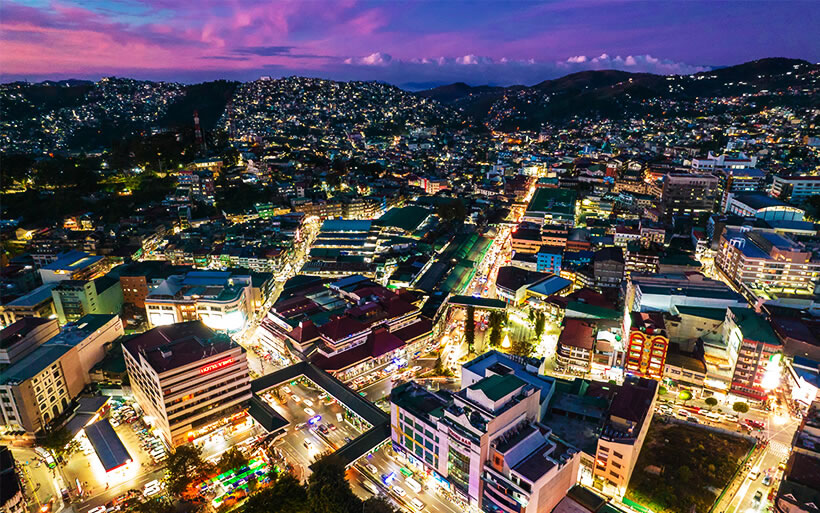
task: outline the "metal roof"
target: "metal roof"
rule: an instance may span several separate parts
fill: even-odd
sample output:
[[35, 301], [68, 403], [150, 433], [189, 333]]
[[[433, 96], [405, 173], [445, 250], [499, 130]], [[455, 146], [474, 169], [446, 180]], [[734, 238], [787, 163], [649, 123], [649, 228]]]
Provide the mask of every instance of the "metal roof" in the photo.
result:
[[107, 419], [103, 419], [90, 425], [85, 428], [86, 435], [99, 458], [105, 470], [109, 472], [132, 461], [131, 457], [120, 439]]

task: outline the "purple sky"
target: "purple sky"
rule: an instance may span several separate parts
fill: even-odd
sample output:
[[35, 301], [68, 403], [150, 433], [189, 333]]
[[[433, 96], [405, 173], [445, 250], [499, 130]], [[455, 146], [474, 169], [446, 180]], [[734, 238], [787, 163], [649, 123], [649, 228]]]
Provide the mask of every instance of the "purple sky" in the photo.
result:
[[579, 70], [612, 68], [660, 73], [686, 73], [775, 55], [820, 61], [820, 1], [630, 1], [586, 0], [529, 1], [501, 0], [370, 1], [342, 0], [291, 1], [270, 0], [3, 0], [0, 10], [0, 81], [81, 78], [93, 79], [111, 75], [190, 82], [221, 78], [251, 80], [262, 76], [303, 75], [345, 80], [381, 80], [408, 87], [463, 81], [473, 84], [530, 84]]

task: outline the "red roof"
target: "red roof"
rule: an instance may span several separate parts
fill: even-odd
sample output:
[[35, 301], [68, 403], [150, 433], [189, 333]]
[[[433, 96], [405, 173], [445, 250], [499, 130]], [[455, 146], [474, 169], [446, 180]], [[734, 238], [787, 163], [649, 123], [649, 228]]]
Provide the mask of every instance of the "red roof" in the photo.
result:
[[593, 349], [594, 339], [594, 326], [591, 324], [578, 319], [566, 318], [564, 321], [564, 327], [562, 332], [558, 339], [558, 343], [566, 347], [574, 347], [589, 350]]
[[328, 338], [333, 341], [338, 341], [350, 335], [363, 331], [367, 329], [368, 326], [348, 316], [342, 316], [329, 321], [319, 328], [319, 331]]
[[406, 343], [412, 342], [416, 339], [431, 332], [433, 327], [431, 320], [421, 318], [419, 321], [393, 332], [393, 334], [402, 340]]

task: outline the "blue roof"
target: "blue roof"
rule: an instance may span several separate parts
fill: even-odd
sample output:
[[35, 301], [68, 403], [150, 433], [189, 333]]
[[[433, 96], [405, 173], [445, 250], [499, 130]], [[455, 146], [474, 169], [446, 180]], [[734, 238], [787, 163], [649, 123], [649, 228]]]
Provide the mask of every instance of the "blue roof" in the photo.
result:
[[104, 468], [108, 472], [131, 462], [132, 460], [127, 450], [107, 419], [103, 419], [90, 425], [85, 428], [85, 433], [98, 456]]
[[100, 261], [104, 259], [104, 256], [90, 255], [82, 251], [72, 250], [57, 255], [57, 260], [42, 267], [42, 269], [55, 271], [58, 270], [71, 270], [82, 269]]
[[547, 296], [553, 295], [573, 284], [570, 280], [554, 275], [543, 279], [531, 286], [527, 288], [528, 291]]
[[323, 222], [321, 229], [323, 231], [360, 231], [365, 232], [370, 230], [372, 221], [368, 220], [343, 220], [331, 219]]
[[56, 287], [59, 283], [47, 283], [8, 303], [7, 306], [32, 307], [52, 297], [52, 289]]

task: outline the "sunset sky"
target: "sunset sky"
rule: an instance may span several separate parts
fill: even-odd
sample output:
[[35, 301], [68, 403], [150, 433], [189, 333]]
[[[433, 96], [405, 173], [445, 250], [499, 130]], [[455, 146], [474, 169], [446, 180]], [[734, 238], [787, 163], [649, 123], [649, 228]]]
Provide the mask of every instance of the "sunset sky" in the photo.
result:
[[619, 2], [602, 0], [514, 1], [409, 1], [153, 0], [3, 1], [0, 11], [0, 80], [126, 77], [192, 82], [221, 78], [251, 80], [263, 76], [303, 75], [346, 80], [381, 80], [411, 88], [460, 81], [476, 84], [530, 84], [579, 70], [612, 68], [659, 73], [687, 73], [775, 55], [820, 61], [820, 2], [718, 1], [665, 1]]

